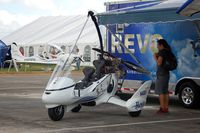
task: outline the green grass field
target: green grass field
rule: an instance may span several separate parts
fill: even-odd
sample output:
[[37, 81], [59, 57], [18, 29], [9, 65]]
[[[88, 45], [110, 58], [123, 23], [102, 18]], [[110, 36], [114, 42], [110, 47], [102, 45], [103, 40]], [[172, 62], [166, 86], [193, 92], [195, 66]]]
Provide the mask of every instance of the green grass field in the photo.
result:
[[[25, 72], [40, 71], [52, 71], [54, 69], [55, 65], [50, 65], [36, 64], [18, 64], [19, 73], [20, 72]], [[16, 71], [14, 67], [12, 66], [10, 70], [9, 70], [8, 66], [7, 68], [1, 68], [1, 70], [0, 70], [2, 73], [5, 72], [15, 72]]]
[[[42, 73], [44, 72], [51, 73], [54, 69], [56, 65], [48, 64], [32, 64], [28, 63], [30, 64], [18, 64], [18, 67], [19, 71], [18, 73], [27, 73], [42, 72]], [[9, 70], [8, 66], [7, 68], [1, 68], [0, 70], [0, 74], [13, 73], [17, 73], [16, 71], [14, 67], [12, 66], [10, 70]], [[82, 71], [83, 67], [82, 66], [80, 71]], [[76, 71], [78, 70], [74, 70], [72, 71]]]

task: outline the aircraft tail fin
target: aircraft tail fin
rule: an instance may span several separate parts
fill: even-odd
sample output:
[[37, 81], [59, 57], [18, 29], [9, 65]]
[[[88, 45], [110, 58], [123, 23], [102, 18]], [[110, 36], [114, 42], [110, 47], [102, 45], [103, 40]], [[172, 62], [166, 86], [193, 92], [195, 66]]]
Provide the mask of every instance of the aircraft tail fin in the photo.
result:
[[133, 95], [126, 103], [126, 106], [129, 111], [138, 111], [142, 109], [146, 103], [147, 96], [149, 92], [150, 87], [152, 82], [150, 79], [149, 81], [145, 81], [140, 87]]
[[12, 58], [18, 60], [23, 60], [24, 57], [20, 51], [17, 45], [15, 44], [17, 43], [13, 43], [11, 46], [11, 48]]

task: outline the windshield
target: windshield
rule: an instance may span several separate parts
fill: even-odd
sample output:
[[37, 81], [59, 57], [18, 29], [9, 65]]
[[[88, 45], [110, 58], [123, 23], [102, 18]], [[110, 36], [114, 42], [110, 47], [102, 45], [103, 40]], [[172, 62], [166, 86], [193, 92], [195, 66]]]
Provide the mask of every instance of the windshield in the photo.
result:
[[63, 77], [70, 77], [72, 67], [71, 63], [72, 65], [75, 61], [75, 59], [72, 55], [72, 58], [68, 58], [66, 57], [61, 58], [54, 69], [53, 73], [52, 73], [51, 77], [48, 82], [47, 87], [48, 87], [51, 82], [55, 79], [57, 79]]

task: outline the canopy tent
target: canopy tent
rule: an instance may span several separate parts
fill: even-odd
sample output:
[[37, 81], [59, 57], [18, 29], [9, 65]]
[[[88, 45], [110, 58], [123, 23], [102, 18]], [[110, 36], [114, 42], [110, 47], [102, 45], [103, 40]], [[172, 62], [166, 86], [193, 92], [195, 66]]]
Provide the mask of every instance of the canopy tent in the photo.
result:
[[[18, 30], [3, 38], [1, 39], [8, 45], [12, 43], [12, 42], [16, 42], [18, 45], [27, 46], [32, 46], [40, 44], [45, 44], [52, 43], [60, 45], [61, 44], [71, 45], [74, 44], [87, 18], [86, 16], [82, 16], [78, 15], [80, 16], [68, 16], [70, 17], [64, 16], [54, 16], [42, 17], [25, 26]], [[87, 24], [78, 43], [83, 44], [90, 44], [88, 45], [94, 44], [98, 44], [98, 35], [96, 34], [96, 30], [94, 25], [91, 19], [89, 19]]]
[[200, 1], [198, 0], [188, 0], [179, 8], [180, 9], [176, 12], [184, 16], [191, 16], [199, 12], [200, 12]]
[[[64, 52], [68, 53], [72, 51], [75, 44], [75, 42], [80, 51], [80, 53], [85, 61], [84, 63], [80, 63], [86, 65], [89, 63], [91, 64], [93, 60], [97, 58], [96, 53], [97, 52], [90, 50], [94, 47], [99, 47], [99, 41], [97, 32], [94, 24], [91, 18], [87, 18], [87, 16], [83, 16], [79, 15], [77, 16], [52, 16], [42, 17], [38, 19], [16, 31], [8, 35], [1, 39], [6, 43], [4, 44], [10, 45], [14, 42], [18, 45], [19, 49], [19, 50], [25, 57], [29, 57], [35, 55], [39, 55], [41, 48], [46, 50], [51, 51], [50, 44], [56, 45], [62, 48]], [[83, 29], [83, 31], [77, 43], [76, 42], [82, 29]], [[86, 23], [84, 30], [83, 28], [85, 23]], [[86, 22], [87, 19], [87, 24]]]
[[[200, 19], [200, 14], [197, 14], [189, 18], [184, 16], [182, 16], [176, 13], [177, 9], [187, 0], [167, 0], [163, 1], [158, 1], [160, 2], [156, 4], [148, 3], [143, 3], [146, 5], [141, 7], [143, 8], [136, 8], [138, 7], [134, 5], [130, 5], [134, 7], [129, 7], [129, 9], [127, 12], [127, 7], [123, 9], [111, 11], [106, 12], [97, 14], [98, 19], [98, 23], [103, 25], [110, 24], [114, 24], [119, 23], [117, 24], [128, 23], [137, 23], [144, 22], [142, 23], [149, 22], [160, 22], [177, 21], [189, 19], [191, 20], [196, 19]], [[154, 3], [156, 2], [154, 1], [153, 1]]]

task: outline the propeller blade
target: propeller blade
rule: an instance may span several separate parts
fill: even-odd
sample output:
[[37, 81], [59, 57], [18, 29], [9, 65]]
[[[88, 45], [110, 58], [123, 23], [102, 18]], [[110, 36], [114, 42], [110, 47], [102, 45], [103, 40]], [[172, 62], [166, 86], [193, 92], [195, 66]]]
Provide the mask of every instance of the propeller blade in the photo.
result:
[[113, 58], [117, 58], [114, 56], [110, 53], [105, 51], [101, 51], [101, 49], [96, 48], [92, 48], [93, 50], [98, 52], [102, 54], [107, 54], [107, 56], [109, 56]]
[[149, 72], [143, 68], [131, 62], [127, 61], [123, 61], [123, 64], [130, 69], [135, 71], [141, 73], [149, 75], [151, 73]]
[[[142, 67], [135, 64], [129, 61], [125, 61], [122, 59], [120, 59], [122, 64], [123, 64], [128, 68], [131, 70], [141, 73], [148, 75], [150, 75], [150, 72], [149, 72]], [[101, 51], [100, 49], [96, 48], [91, 48], [94, 50], [102, 54], [106, 55], [106, 53], [108, 57], [109, 56], [113, 58], [118, 58], [116, 57], [110, 53], [105, 51]]]

